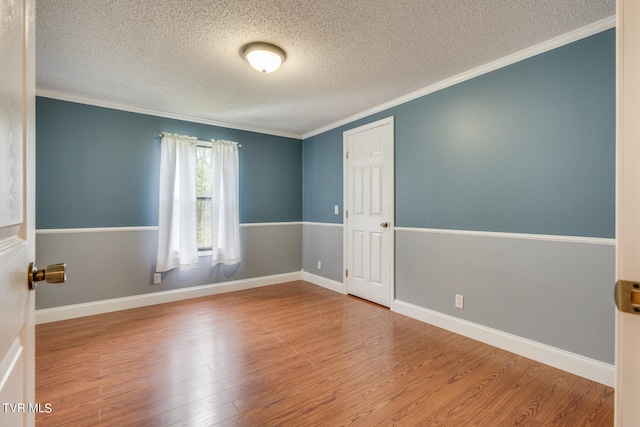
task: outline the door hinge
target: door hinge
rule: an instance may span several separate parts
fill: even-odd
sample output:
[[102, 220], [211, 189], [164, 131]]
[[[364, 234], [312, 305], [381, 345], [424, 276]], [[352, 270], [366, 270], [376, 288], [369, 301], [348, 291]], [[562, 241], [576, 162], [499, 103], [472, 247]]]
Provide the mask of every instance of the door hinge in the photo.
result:
[[348, 269], [346, 269], [345, 272], [345, 276], [348, 277]]
[[348, 153], [348, 151], [346, 151], [345, 153], [347, 160], [349, 158]]
[[345, 213], [346, 218], [348, 218], [349, 217], [348, 212], [348, 210], [346, 210]]
[[627, 281], [623, 280], [617, 280], [614, 291], [614, 295], [616, 307], [622, 312], [634, 314], [640, 314], [640, 282]]

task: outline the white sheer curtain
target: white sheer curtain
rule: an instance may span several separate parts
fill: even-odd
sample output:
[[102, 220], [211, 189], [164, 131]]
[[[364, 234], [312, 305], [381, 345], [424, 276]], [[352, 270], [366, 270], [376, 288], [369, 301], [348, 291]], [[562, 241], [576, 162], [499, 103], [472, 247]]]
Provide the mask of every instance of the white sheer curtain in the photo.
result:
[[221, 264], [238, 264], [241, 260], [239, 225], [239, 175], [238, 144], [234, 142], [221, 140], [212, 140], [212, 254], [212, 265]]
[[159, 198], [158, 245], [156, 271], [164, 272], [174, 268], [189, 269], [198, 268], [198, 249], [196, 227], [196, 151], [197, 139], [190, 137], [173, 134], [163, 134], [161, 142], [161, 153]]

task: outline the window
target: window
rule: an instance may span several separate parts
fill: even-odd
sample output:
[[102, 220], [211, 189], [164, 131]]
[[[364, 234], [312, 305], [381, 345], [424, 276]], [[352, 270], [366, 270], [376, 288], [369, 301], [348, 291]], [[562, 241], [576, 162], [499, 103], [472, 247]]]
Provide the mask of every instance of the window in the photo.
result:
[[211, 251], [212, 247], [212, 212], [211, 208], [212, 200], [212, 186], [211, 145], [204, 142], [198, 142], [196, 157], [196, 194], [197, 198], [196, 203], [196, 224], [198, 252]]
[[158, 246], [156, 265], [156, 271], [161, 272], [168, 271], [174, 268], [187, 269], [198, 268], [199, 264], [198, 256], [210, 254], [212, 267], [218, 264], [234, 265], [241, 262], [240, 234], [239, 229], [239, 171], [238, 142], [221, 140], [209, 142], [198, 142], [197, 138], [182, 135], [163, 133], [161, 143], [159, 185]]

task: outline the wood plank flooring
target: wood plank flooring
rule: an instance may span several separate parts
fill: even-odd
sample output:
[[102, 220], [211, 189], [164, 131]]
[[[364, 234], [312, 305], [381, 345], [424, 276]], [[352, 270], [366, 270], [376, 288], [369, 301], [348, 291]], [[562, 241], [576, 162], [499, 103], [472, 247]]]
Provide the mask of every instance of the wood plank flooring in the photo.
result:
[[614, 389], [391, 312], [387, 309], [304, 282], [291, 283], [41, 325], [36, 329], [36, 401], [51, 404], [53, 412], [37, 414], [37, 426], [229, 426], [338, 426], [347, 425], [370, 426], [612, 426]]

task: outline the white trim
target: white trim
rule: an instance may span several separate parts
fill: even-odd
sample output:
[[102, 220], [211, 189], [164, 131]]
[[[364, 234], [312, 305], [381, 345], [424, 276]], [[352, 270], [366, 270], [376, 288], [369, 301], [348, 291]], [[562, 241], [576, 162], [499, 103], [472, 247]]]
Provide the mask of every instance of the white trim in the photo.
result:
[[[158, 231], [158, 226], [133, 226], [131, 227], [109, 227], [87, 228], [73, 228], [51, 229], [40, 229], [36, 230], [36, 234], [61, 234], [84, 233], [116, 232], [127, 231], [127, 232], [134, 231]], [[271, 226], [301, 225], [304, 223], [300, 221], [298, 222], [282, 222], [260, 223], [248, 223], [240, 224], [240, 228]]]
[[422, 228], [396, 227], [395, 230], [400, 231], [424, 233], [443, 234], [484, 237], [530, 240], [551, 241], [555, 242], [576, 243], [608, 245], [612, 246], [616, 245], [616, 239], [612, 238], [602, 238], [574, 236], [550, 235], [517, 233], [495, 232], [460, 230]]
[[518, 62], [571, 43], [615, 27], [616, 23], [616, 17], [612, 16], [547, 41], [462, 73], [429, 86], [367, 110], [356, 114], [302, 135], [303, 140], [375, 114], [460, 83]]
[[248, 223], [240, 224], [240, 228], [258, 227], [271, 226], [280, 226], [299, 225], [303, 225], [303, 221], [300, 221], [296, 222], [281, 222], [259, 223]]
[[40, 324], [82, 317], [129, 309], [177, 301], [248, 289], [283, 283], [291, 281], [302, 280], [302, 271], [226, 282], [193, 287], [171, 290], [139, 295], [57, 307], [44, 309], [36, 310], [36, 324]]
[[135, 226], [131, 227], [110, 227], [88, 228], [73, 228], [51, 229], [37, 229], [35, 234], [62, 234], [85, 233], [119, 232], [144, 231], [157, 231], [159, 227], [155, 226]]
[[271, 135], [302, 140], [302, 135], [286, 132], [258, 128], [231, 123], [222, 122], [199, 117], [194, 117], [158, 110], [142, 107], [131, 106], [118, 103], [49, 90], [38, 88], [36, 90], [36, 96], [89, 105], [123, 111], [160, 117], [215, 126], [220, 127]]
[[508, 351], [609, 386], [614, 386], [615, 370], [613, 365], [602, 362], [560, 349], [477, 324], [402, 301], [396, 300], [393, 305], [393, 311], [423, 322], [430, 324], [467, 337]]
[[320, 222], [304, 221], [303, 224], [304, 225], [320, 226], [325, 227], [344, 227], [344, 224], [340, 223], [328, 223]]
[[303, 270], [302, 280], [306, 281], [321, 287], [346, 295], [346, 288], [344, 284], [340, 282], [317, 275], [307, 272]]

